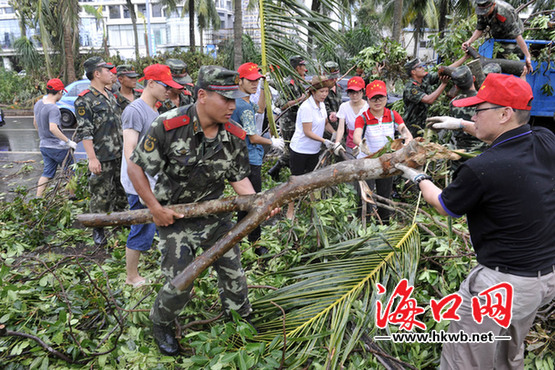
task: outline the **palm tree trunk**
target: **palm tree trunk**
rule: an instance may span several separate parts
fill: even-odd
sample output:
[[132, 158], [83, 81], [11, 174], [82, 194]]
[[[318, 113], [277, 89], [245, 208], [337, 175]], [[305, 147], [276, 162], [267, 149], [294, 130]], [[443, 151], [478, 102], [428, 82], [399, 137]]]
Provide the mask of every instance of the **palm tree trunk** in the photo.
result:
[[234, 23], [233, 27], [234, 41], [234, 68], [237, 69], [241, 64], [243, 59], [242, 50], [242, 36], [243, 32], [242, 21], [242, 0], [234, 0]]
[[135, 47], [135, 59], [138, 60], [140, 56], [139, 47], [139, 42], [137, 24], [136, 12], [131, 0], [126, 0], [127, 6], [130, 13], [130, 17], [132, 22], [133, 28]]
[[[313, 35], [315, 27], [313, 26], [312, 22], [308, 22], [308, 34], [307, 47], [307, 51], [309, 55], [312, 55], [313, 49]], [[312, 3], [311, 10], [315, 12], [320, 12], [321, 10], [321, 4], [320, 0], [313, 0]]]
[[439, 21], [438, 25], [439, 29], [439, 35], [440, 39], [444, 39], [447, 22], [448, 0], [441, 0], [440, 4], [439, 15]]
[[66, 73], [66, 83], [70, 83], [76, 80], [75, 64], [74, 55], [74, 46], [73, 44], [74, 36], [72, 27], [66, 23], [64, 26], [64, 31], [63, 40], [65, 61]]
[[396, 0], [394, 6], [394, 15], [393, 24], [392, 37], [394, 41], [400, 42], [400, 39], [402, 27], [403, 4], [403, 0]]
[[195, 0], [189, 0], [189, 25], [190, 47], [190, 51], [196, 52], [196, 46], [194, 29], [195, 7]]
[[418, 57], [419, 44], [420, 36], [423, 20], [422, 15], [418, 14], [415, 20], [414, 39], [414, 45], [413, 54], [415, 58]]

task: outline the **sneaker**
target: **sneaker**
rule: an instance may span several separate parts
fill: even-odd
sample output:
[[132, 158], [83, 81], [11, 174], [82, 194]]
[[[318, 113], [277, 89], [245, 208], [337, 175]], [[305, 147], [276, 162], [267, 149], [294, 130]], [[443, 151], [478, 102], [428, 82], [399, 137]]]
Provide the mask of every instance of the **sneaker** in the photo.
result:
[[152, 329], [152, 334], [158, 346], [161, 353], [167, 355], [172, 356], [176, 356], [179, 352], [179, 346], [177, 341], [175, 337], [174, 330], [171, 326], [165, 326], [153, 324]]

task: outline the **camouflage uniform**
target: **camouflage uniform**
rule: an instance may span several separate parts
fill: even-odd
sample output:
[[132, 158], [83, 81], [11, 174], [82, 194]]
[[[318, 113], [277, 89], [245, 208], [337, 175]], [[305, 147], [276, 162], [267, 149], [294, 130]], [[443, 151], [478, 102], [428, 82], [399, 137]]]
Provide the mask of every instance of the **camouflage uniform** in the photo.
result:
[[[179, 107], [181, 107], [186, 106], [191, 104], [194, 103], [194, 102], [193, 98], [191, 94], [188, 90], [185, 90], [179, 94], [179, 102], [180, 100]], [[168, 98], [164, 102], [160, 102], [157, 106], [158, 106], [158, 112], [161, 114], [173, 109], [177, 108], [177, 107], [172, 100]]]
[[436, 89], [436, 85], [440, 82], [438, 74], [434, 72], [432, 72], [425, 75], [421, 84], [411, 78], [410, 80], [405, 86], [403, 94], [403, 99], [405, 107], [405, 112], [403, 118], [407, 127], [415, 138], [417, 136], [417, 132], [425, 126], [429, 104], [424, 103], [421, 101], [424, 96], [432, 93]]
[[477, 23], [476, 30], [485, 31], [489, 25], [489, 32], [493, 38], [504, 39], [517, 39], [515, 38], [523, 33], [523, 25], [514, 8], [506, 2], [499, 0], [495, 0], [495, 8], [490, 16], [477, 15]]
[[[116, 99], [117, 104], [120, 108], [120, 111], [123, 112], [123, 111], [131, 102], [118, 91], [114, 95]], [[133, 93], [134, 99], [135, 100], [141, 97], [142, 91], [143, 90], [133, 89]]]
[[[328, 120], [331, 126], [337, 131], [338, 121], [337, 119], [336, 122], [331, 122], [329, 119], [331, 113], [333, 112], [337, 113], [342, 102], [342, 89], [339, 84], [335, 84], [335, 92], [331, 87], [329, 93], [324, 102], [328, 116]], [[323, 64], [328, 78], [340, 78], [339, 66], [336, 62], [330, 61]], [[324, 133], [324, 138], [331, 139], [331, 134], [326, 131]]]
[[108, 98], [91, 86], [86, 90], [82, 92], [75, 101], [75, 106], [77, 125], [76, 134], [76, 141], [87, 140], [92, 140], [95, 153], [102, 166], [102, 171], [98, 175], [90, 174], [89, 185], [91, 195], [90, 202], [90, 212], [95, 213], [104, 213], [123, 210], [127, 205], [126, 194], [120, 182], [120, 171], [123, 148], [121, 113], [114, 96], [107, 89]]
[[193, 81], [191, 77], [187, 71], [187, 64], [181, 60], [177, 59], [167, 59], [166, 63], [170, 68], [172, 75], [173, 80], [177, 83], [185, 87], [184, 94], [185, 98], [182, 97], [183, 105], [186, 105], [194, 103], [194, 86]]
[[[466, 151], [474, 151], [478, 150], [482, 151], [485, 147], [485, 143], [471, 135], [470, 135], [460, 130], [453, 131], [452, 141], [454, 141], [454, 145], [459, 149], [463, 149]], [[474, 111], [474, 107], [455, 107], [452, 102], [454, 101], [474, 96], [478, 93], [474, 90], [468, 90], [456, 96], [450, 103], [450, 109], [449, 116], [457, 118], [461, 118], [464, 120], [470, 121], [475, 112]]]
[[[234, 182], [241, 180], [249, 175], [249, 161], [245, 141], [246, 133], [233, 121], [221, 126], [215, 139], [207, 139], [204, 135], [196, 111], [196, 106], [192, 105], [173, 110], [162, 115], [153, 122], [150, 131], [137, 146], [131, 158], [133, 162], [139, 165], [148, 175], [159, 175], [154, 191], [155, 196], [162, 205], [195, 202], [220, 198], [224, 192], [225, 181]], [[183, 291], [178, 291], [171, 283], [171, 279], [186, 268], [194, 259], [196, 253], [210, 247], [231, 228], [231, 214], [227, 213], [196, 218], [176, 220], [174, 224], [167, 227], [159, 227], [162, 258], [162, 271], [166, 278], [166, 284], [161, 288], [150, 314], [151, 321], [157, 325], [170, 326], [190, 299], [191, 285]], [[229, 314], [230, 310], [236, 310], [243, 318], [252, 311], [247, 295], [247, 283], [241, 264], [239, 246], [235, 246], [213, 264], [218, 274], [218, 286], [223, 309]]]

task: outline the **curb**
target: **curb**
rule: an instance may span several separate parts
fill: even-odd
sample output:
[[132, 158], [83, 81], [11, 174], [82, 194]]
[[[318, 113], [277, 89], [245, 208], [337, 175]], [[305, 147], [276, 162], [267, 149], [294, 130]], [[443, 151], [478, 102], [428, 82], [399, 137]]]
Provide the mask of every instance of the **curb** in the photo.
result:
[[9, 109], [3, 109], [5, 117], [13, 117], [28, 116], [32, 116], [34, 115], [33, 110], [19, 109], [13, 109], [7, 110]]

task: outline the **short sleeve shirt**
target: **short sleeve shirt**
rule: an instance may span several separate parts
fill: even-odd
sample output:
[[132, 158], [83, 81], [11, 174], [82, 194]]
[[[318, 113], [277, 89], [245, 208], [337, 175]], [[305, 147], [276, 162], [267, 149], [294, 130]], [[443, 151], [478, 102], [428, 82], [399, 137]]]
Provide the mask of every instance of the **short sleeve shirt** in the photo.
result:
[[250, 164], [255, 165], [262, 165], [264, 150], [261, 144], [252, 144], [248, 136], [258, 134], [256, 126], [255, 114], [259, 107], [255, 103], [248, 102], [242, 99], [236, 99], [236, 109], [232, 115], [231, 119], [240, 124], [242, 128], [246, 131], [247, 136], [246, 140]]
[[488, 16], [477, 16], [477, 24], [476, 29], [483, 31], [489, 26], [490, 28], [490, 32], [493, 38], [506, 39], [517, 39], [515, 38], [523, 33], [523, 25], [514, 8], [506, 2], [500, 0], [496, 0], [496, 4], [492, 13]]
[[[244, 138], [245, 133], [235, 122], [230, 122], [220, 125], [219, 130], [215, 138], [211, 139], [206, 138], [200, 124], [196, 111], [195, 105], [181, 107], [161, 115], [153, 122], [147, 135], [139, 142], [132, 155], [131, 160], [142, 168], [145, 172], [151, 176], [159, 175], [154, 191], [155, 196], [162, 205], [188, 203], [220, 198], [223, 193], [225, 181], [236, 182], [241, 180], [249, 175], [250, 169]], [[174, 128], [176, 120], [184, 124]]]
[[325, 129], [326, 119], [327, 115], [325, 106], [323, 102], [317, 104], [311, 95], [307, 100], [302, 103], [297, 113], [295, 130], [290, 146], [295, 152], [305, 154], [317, 154], [320, 150], [321, 142], [309, 138], [304, 134], [303, 123], [310, 122], [312, 123], [312, 132], [321, 137], [322, 137]]
[[555, 263], [555, 135], [547, 129], [540, 127], [531, 129], [529, 125], [524, 125], [503, 134], [482, 154], [463, 163], [455, 173], [453, 181], [439, 196], [439, 201], [448, 214], [456, 217], [466, 214], [473, 246], [477, 254], [478, 262], [491, 268], [505, 267], [526, 272], [538, 271]]
[[50, 130], [50, 123], [54, 123], [60, 127], [60, 122], [61, 114], [59, 108], [54, 104], [45, 104], [41, 98], [34, 106], [34, 115], [38, 129], [39, 136], [40, 140], [39, 147], [46, 148], [63, 149], [67, 149], [67, 144], [55, 136]]
[[[372, 153], [376, 152], [389, 142], [388, 138], [394, 139], [394, 135], [400, 124], [404, 123], [402, 117], [395, 111], [385, 108], [384, 109], [384, 113], [382, 117], [375, 117], [370, 110], [365, 111], [361, 116], [357, 117], [355, 123], [355, 127], [364, 129], [365, 121], [364, 123], [364, 118], [366, 118], [366, 128], [364, 136], [368, 148]], [[362, 158], [367, 155], [361, 152], [357, 158]]]
[[346, 127], [347, 133], [346, 145], [350, 148], [354, 148], [353, 136], [355, 128], [355, 119], [369, 108], [367, 101], [358, 112], [354, 112], [350, 102], [345, 102], [341, 104], [337, 113], [337, 117], [340, 119], [344, 119]]

